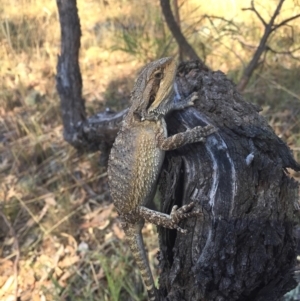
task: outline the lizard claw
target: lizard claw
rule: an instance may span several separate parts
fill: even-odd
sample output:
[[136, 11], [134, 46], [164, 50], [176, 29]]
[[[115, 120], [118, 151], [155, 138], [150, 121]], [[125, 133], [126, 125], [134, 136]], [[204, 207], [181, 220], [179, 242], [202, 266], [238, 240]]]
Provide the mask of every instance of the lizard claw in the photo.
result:
[[217, 131], [217, 127], [216, 129], [213, 125], [208, 125], [204, 127], [200, 126], [198, 126], [190, 130], [194, 133], [195, 137], [196, 140], [197, 138], [197, 142], [204, 142], [206, 141], [206, 137], [212, 134]]
[[199, 98], [197, 93], [195, 91], [194, 93], [190, 95], [188, 99], [187, 106], [194, 106], [195, 99], [196, 100]]
[[199, 99], [198, 94], [199, 93], [195, 92], [194, 93], [193, 92], [191, 96], [191, 100], [194, 104], [194, 101]]
[[183, 206], [178, 209], [178, 206], [176, 205], [173, 206], [171, 211], [170, 216], [172, 225], [172, 229], [173, 228], [182, 233], [187, 233], [187, 230], [183, 229], [178, 226], [178, 224], [181, 220], [186, 218], [199, 216], [203, 214], [200, 211], [188, 212], [189, 211], [196, 205], [194, 204], [196, 203], [192, 202], [188, 204]]

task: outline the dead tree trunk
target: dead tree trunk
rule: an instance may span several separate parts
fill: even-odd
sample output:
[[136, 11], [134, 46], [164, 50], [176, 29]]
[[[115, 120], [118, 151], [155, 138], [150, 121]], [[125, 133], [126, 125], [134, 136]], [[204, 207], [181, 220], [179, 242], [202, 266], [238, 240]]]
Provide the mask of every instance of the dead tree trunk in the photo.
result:
[[192, 144], [168, 154], [161, 177], [160, 186], [162, 197], [162, 210], [168, 212], [174, 204], [182, 205], [192, 200], [197, 202], [203, 211], [203, 219], [197, 221], [187, 220], [183, 226], [189, 230], [189, 234], [185, 235], [166, 229], [160, 229], [161, 269], [160, 288], [172, 301], [187, 300], [231, 301], [236, 300], [266, 301], [277, 300], [294, 286], [293, 269], [295, 262], [295, 247], [293, 235], [293, 225], [294, 205], [297, 201], [297, 183], [287, 175], [286, 168], [300, 169], [299, 165], [294, 161], [288, 148], [274, 133], [263, 117], [259, 115], [257, 107], [244, 101], [231, 82], [220, 72], [212, 72], [202, 68], [196, 61], [180, 65], [176, 82], [182, 98], [197, 90], [200, 97], [195, 109], [173, 114], [167, 121], [170, 135], [193, 127], [210, 123], [214, 124], [219, 130], [218, 134], [207, 138], [206, 144]]
[[[167, 154], [160, 180], [161, 210], [168, 213], [174, 204], [181, 206], [193, 200], [203, 212], [203, 218], [196, 221], [191, 219], [185, 221], [183, 227], [189, 230], [189, 234], [184, 235], [172, 230], [159, 229], [160, 243], [160, 290], [165, 300], [216, 301], [260, 301], [277, 300], [295, 285], [293, 278], [293, 270], [296, 258], [293, 230], [294, 220], [294, 205], [297, 201], [298, 183], [287, 175], [286, 167], [300, 171], [300, 165], [295, 162], [289, 149], [284, 142], [277, 137], [264, 118], [259, 115], [257, 107], [244, 101], [233, 85], [223, 73], [211, 71], [197, 60], [179, 65], [176, 86], [181, 98], [186, 97], [197, 90], [199, 98], [194, 107], [182, 112], [176, 112], [167, 119], [169, 133], [173, 134], [198, 125], [213, 124], [219, 129], [218, 133], [208, 138], [205, 144], [192, 144]], [[57, 0], [62, 30], [62, 54], [58, 61], [57, 86], [62, 104], [66, 140], [79, 149], [100, 149], [107, 154], [116, 136], [119, 124], [126, 110], [120, 113], [104, 112], [88, 118], [81, 111], [83, 107], [80, 85], [77, 90], [70, 88], [81, 82], [79, 73], [72, 69], [78, 62], [78, 50], [69, 47], [79, 47], [79, 43], [70, 43], [67, 37], [72, 37], [75, 29], [79, 35], [79, 23], [75, 0]], [[65, 18], [66, 13], [76, 16]], [[69, 108], [73, 115], [66, 114]]]

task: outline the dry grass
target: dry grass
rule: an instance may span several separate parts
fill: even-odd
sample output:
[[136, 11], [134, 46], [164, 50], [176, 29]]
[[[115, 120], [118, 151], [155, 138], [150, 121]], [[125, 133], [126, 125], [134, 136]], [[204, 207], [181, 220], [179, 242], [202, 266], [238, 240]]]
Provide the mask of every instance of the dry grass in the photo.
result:
[[[63, 140], [58, 98], [55, 88], [55, 75], [57, 55], [59, 51], [59, 26], [55, 1], [13, 0], [2, 0], [0, 6], [0, 204], [4, 216], [0, 216], [0, 252], [0, 299], [6, 301], [14, 300], [16, 293], [21, 301], [65, 300], [146, 300], [144, 290], [127, 247], [108, 193], [105, 168], [99, 166], [99, 153], [80, 155]], [[100, 110], [106, 105], [119, 109], [126, 105], [135, 72], [144, 62], [176, 51], [176, 47], [163, 22], [157, 1], [126, 1], [80, 0], [78, 4], [83, 34], [80, 60], [84, 86], [83, 95], [86, 100], [89, 114]], [[182, 8], [182, 27], [200, 54], [205, 44], [206, 62], [214, 69], [221, 69], [235, 79], [240, 75], [241, 63], [249, 60], [252, 50], [241, 48], [236, 40], [238, 36], [251, 45], [257, 43], [261, 27], [252, 15], [239, 12], [245, 1], [215, 1], [196, 8], [198, 2], [189, 0]], [[264, 105], [266, 115], [277, 132], [291, 147], [300, 162], [300, 115], [299, 63], [288, 58], [269, 54], [267, 63], [253, 78], [245, 94], [247, 98]], [[199, 22], [199, 16], [204, 13], [230, 17], [240, 24], [239, 31], [230, 35], [221, 20], [213, 25], [207, 21]], [[152, 226], [148, 225], [144, 230], [152, 265], [156, 266], [157, 239]], [[285, 46], [285, 34], [283, 30], [272, 38], [272, 43]], [[299, 7], [294, 8], [293, 1], [289, 1], [284, 14], [296, 13]], [[295, 34], [295, 43], [299, 45], [299, 35]], [[264, 16], [268, 16], [269, 8], [265, 8]], [[295, 33], [300, 31], [295, 24]], [[268, 5], [276, 4], [271, 1]]]

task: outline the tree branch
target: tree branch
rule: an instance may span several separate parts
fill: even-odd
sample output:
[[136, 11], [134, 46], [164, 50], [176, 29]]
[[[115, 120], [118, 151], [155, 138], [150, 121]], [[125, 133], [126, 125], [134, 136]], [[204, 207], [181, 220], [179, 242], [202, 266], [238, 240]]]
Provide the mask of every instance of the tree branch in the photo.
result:
[[[280, 0], [277, 7], [272, 16], [269, 22], [265, 27], [264, 33], [261, 39], [258, 47], [254, 54], [252, 59], [245, 69], [244, 71], [241, 79], [237, 85], [237, 91], [242, 92], [245, 88], [258, 64], [260, 58], [263, 52], [264, 52], [266, 48], [266, 44], [269, 37], [273, 30], [273, 27], [275, 19], [278, 15], [285, 0]], [[254, 3], [253, 6], [254, 8]]]
[[254, 12], [265, 27], [267, 26], [267, 23], [265, 21], [256, 9], [254, 5], [254, 1], [252, 0], [251, 3], [251, 8], [243, 8], [242, 11], [246, 11], [249, 10]]
[[86, 119], [85, 106], [84, 101], [82, 98], [82, 82], [78, 58], [79, 54], [81, 30], [80, 29], [80, 23], [76, 5], [76, 1], [71, 1], [57, 0], [57, 3], [61, 28], [61, 54], [58, 61], [57, 68], [57, 74], [56, 78], [57, 88], [61, 101], [61, 107], [64, 130], [64, 139], [75, 147], [79, 147], [80, 142], [76, 138], [76, 126], [81, 123]]
[[185, 55], [190, 59], [196, 59], [202, 62], [204, 66], [204, 62], [200, 59], [195, 51], [190, 44], [189, 44], [184, 36], [181, 31], [179, 26], [176, 21], [172, 13], [172, 12], [169, 0], [160, 0], [161, 8], [167, 24], [178, 45], [181, 50], [181, 52]]
[[300, 17], [300, 14], [297, 15], [292, 17], [285, 20], [278, 24], [273, 26], [272, 31], [274, 31], [280, 27], [285, 25], [289, 22]]
[[[181, 26], [180, 15], [179, 11], [178, 0], [173, 0], [174, 16], [176, 22], [180, 30], [181, 30]], [[179, 61], [183, 61], [183, 53], [181, 47], [179, 47]]]
[[101, 149], [104, 153], [112, 144], [119, 128], [119, 124], [127, 110], [117, 113], [108, 110], [88, 118], [86, 116], [84, 100], [82, 97], [82, 82], [78, 58], [79, 56], [81, 29], [75, 0], [57, 0], [57, 4], [61, 29], [61, 54], [58, 59], [56, 80], [58, 93], [60, 97], [65, 140], [79, 150], [91, 150], [93, 151]]
[[273, 49], [269, 46], [268, 45], [266, 50], [271, 52], [275, 54], [284, 55], [288, 55], [292, 58], [296, 60], [300, 60], [300, 57], [296, 57], [292, 54], [295, 52], [299, 50], [300, 50], [300, 47], [297, 48], [292, 50], [286, 51], [278, 51]]

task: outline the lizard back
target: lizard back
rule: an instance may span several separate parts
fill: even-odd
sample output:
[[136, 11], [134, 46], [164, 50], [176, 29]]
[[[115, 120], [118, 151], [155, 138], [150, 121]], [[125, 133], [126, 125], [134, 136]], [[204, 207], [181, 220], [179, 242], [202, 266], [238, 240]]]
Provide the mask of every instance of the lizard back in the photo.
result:
[[[137, 123], [129, 128], [125, 127], [121, 128], [111, 151], [108, 172], [111, 194], [117, 210], [123, 214], [134, 214], [135, 209], [142, 205], [146, 205], [153, 197], [156, 189], [156, 184], [164, 157], [164, 152], [157, 147], [156, 142], [156, 135], [158, 131], [162, 131], [162, 125], [158, 125], [157, 122], [148, 121], [144, 121], [142, 126]], [[164, 126], [163, 131], [166, 132]]]

